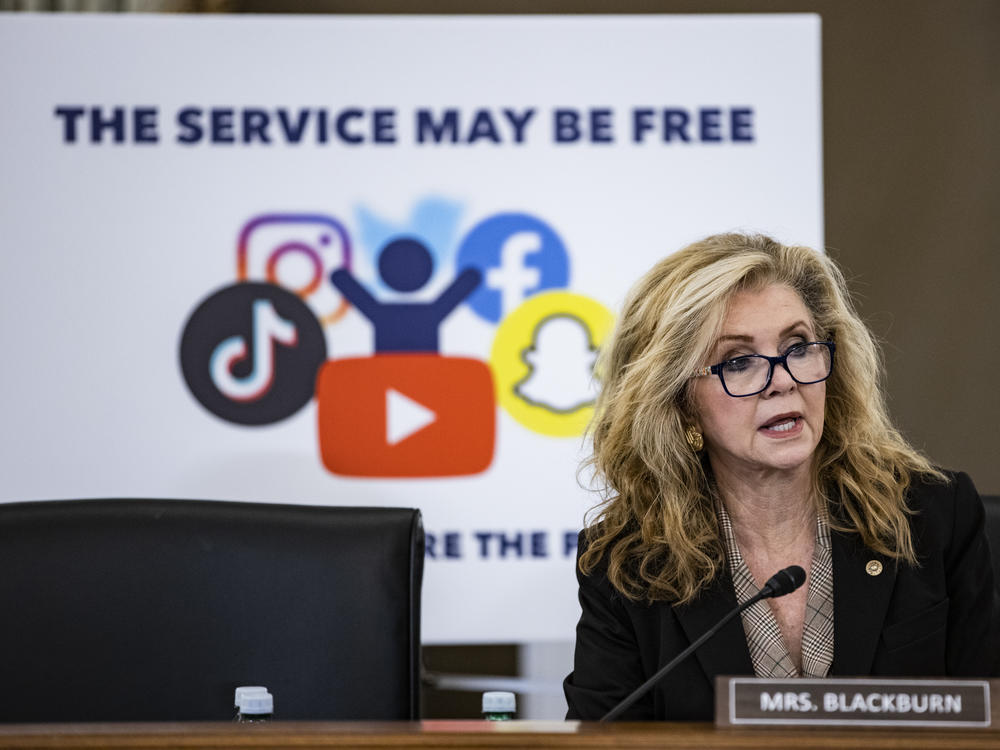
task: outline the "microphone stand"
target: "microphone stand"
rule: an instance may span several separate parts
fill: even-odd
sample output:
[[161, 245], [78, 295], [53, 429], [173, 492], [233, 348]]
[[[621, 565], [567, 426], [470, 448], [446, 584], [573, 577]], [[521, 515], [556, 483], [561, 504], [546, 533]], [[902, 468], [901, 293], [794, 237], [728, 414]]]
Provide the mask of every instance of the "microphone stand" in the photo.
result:
[[734, 609], [658, 671], [625, 699], [600, 719], [601, 723], [615, 720], [630, 707], [667, 673], [713, 636], [726, 624], [732, 619], [754, 604], [768, 597], [769, 593], [762, 590], [753, 597]]
[[726, 623], [752, 605], [764, 599], [783, 596], [795, 590], [805, 582], [806, 576], [804, 569], [795, 564], [780, 571], [769, 579], [756, 595], [731, 611], [709, 630], [695, 641], [606, 714], [599, 722], [605, 722], [614, 720], [630, 707], [664, 676], [705, 642], [717, 633]]

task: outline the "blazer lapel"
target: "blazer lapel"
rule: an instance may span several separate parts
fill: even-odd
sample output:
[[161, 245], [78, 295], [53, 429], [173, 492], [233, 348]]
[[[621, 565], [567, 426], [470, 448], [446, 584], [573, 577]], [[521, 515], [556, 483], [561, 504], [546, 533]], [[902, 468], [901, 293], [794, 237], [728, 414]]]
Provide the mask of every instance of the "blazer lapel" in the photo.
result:
[[[896, 576], [896, 562], [873, 552], [862, 544], [858, 535], [831, 532], [834, 588], [834, 655], [829, 674], [833, 676], [861, 676], [870, 674]], [[872, 572], [867, 568], [871, 562]]]
[[[729, 622], [694, 654], [706, 676], [714, 688], [714, 677], [721, 675], [753, 675], [754, 672], [741, 620], [738, 616]], [[712, 585], [703, 591], [697, 599], [688, 605], [673, 607], [673, 611], [690, 642], [694, 642], [738, 606], [729, 574], [718, 575]]]

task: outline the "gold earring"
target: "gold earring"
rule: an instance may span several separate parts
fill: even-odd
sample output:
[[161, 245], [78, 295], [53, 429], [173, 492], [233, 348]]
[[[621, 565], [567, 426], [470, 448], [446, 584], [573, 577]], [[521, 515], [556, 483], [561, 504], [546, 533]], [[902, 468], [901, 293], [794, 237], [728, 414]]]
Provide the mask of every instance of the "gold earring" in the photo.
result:
[[685, 435], [687, 441], [692, 450], [697, 453], [701, 451], [704, 446], [704, 442], [702, 434], [693, 426], [689, 426], [686, 430]]

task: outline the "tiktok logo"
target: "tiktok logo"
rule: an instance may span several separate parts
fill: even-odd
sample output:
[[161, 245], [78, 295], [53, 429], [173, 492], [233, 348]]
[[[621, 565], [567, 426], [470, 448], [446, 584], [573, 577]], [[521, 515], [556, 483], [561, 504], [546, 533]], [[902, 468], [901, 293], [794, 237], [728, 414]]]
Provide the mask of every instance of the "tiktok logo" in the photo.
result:
[[182, 374], [193, 395], [205, 408], [222, 419], [242, 425], [270, 424], [292, 415], [313, 398], [318, 369], [326, 359], [326, 344], [321, 325], [307, 304], [294, 293], [271, 283], [243, 282], [216, 291], [199, 304], [185, 325], [181, 339], [180, 355]]
[[233, 336], [220, 343], [212, 353], [209, 367], [211, 379], [221, 393], [234, 401], [245, 402], [257, 400], [270, 390], [274, 380], [275, 344], [295, 346], [298, 339], [295, 324], [278, 316], [271, 301], [267, 299], [258, 299], [253, 302], [253, 364], [251, 372], [241, 379], [233, 374], [233, 365], [247, 357], [247, 342], [243, 336]]
[[480, 271], [484, 281], [468, 299], [468, 304], [482, 318], [491, 323], [497, 323], [530, 297], [546, 290], [566, 288], [569, 281], [569, 259], [564, 243], [551, 227], [536, 217], [522, 213], [501, 213], [493, 216], [479, 223], [466, 236], [459, 249], [456, 266], [460, 268], [473, 268]]

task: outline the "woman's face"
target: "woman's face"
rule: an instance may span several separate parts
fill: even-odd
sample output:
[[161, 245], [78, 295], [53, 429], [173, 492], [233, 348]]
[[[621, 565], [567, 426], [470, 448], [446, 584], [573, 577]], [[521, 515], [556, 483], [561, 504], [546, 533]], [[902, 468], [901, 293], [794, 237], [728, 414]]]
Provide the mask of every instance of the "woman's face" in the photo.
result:
[[[708, 457], [717, 476], [722, 472], [744, 476], [807, 471], [823, 431], [826, 388], [825, 382], [801, 385], [794, 381], [784, 367], [776, 365], [766, 390], [752, 396], [735, 398], [726, 393], [718, 376], [697, 377], [694, 384], [694, 399], [697, 411], [695, 424], [703, 434]], [[734, 295], [720, 334], [705, 366], [746, 354], [782, 355], [794, 344], [817, 340], [809, 312], [796, 292], [788, 286], [774, 284], [757, 291], [744, 292]]]

